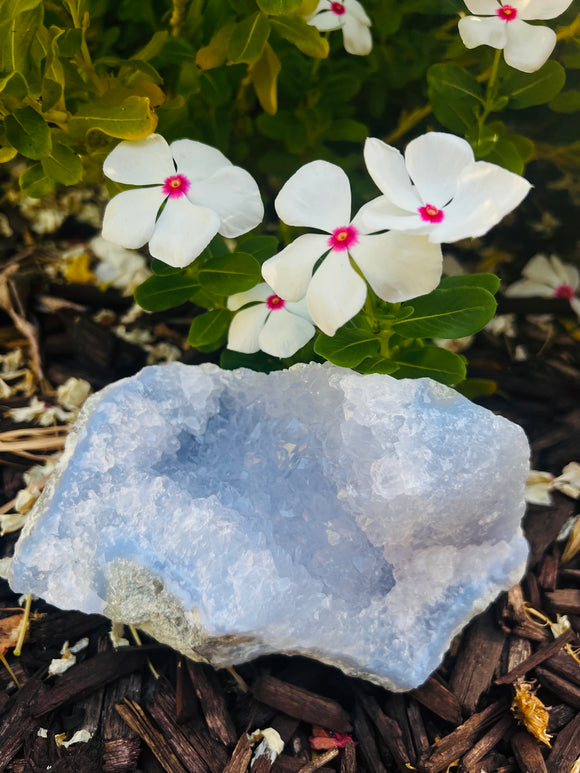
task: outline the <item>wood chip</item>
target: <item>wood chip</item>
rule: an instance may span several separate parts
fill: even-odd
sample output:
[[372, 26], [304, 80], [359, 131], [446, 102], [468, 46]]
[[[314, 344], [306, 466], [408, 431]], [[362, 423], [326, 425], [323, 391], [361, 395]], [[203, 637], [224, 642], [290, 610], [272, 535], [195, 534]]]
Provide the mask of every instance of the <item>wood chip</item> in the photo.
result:
[[538, 742], [525, 730], [519, 730], [511, 737], [511, 745], [516, 759], [521, 769], [530, 773], [547, 773], [546, 765]]
[[365, 711], [377, 729], [380, 737], [388, 748], [395, 761], [398, 770], [407, 771], [410, 764], [409, 757], [404, 743], [401, 730], [397, 722], [386, 715], [380, 708], [374, 696], [365, 690], [361, 689], [357, 691], [358, 697]]
[[463, 639], [450, 682], [450, 687], [467, 714], [472, 714], [476, 709], [480, 696], [488, 689], [491, 684], [502, 653], [506, 635], [498, 626], [491, 611], [477, 617], [469, 627]]
[[463, 773], [479, 773], [481, 766], [480, 764], [482, 759], [493, 750], [509, 728], [513, 728], [514, 724], [513, 717], [509, 714], [504, 714], [499, 720], [465, 755], [460, 763], [459, 770]]
[[575, 708], [580, 710], [580, 686], [575, 684], [545, 668], [535, 668], [535, 675], [543, 686], [548, 689], [564, 702]]
[[224, 699], [224, 694], [214, 669], [207, 665], [187, 660], [187, 668], [211, 734], [225, 746], [235, 746], [238, 737]]
[[577, 685], [580, 685], [580, 664], [573, 659], [566, 651], [561, 651], [544, 662], [545, 667]]
[[367, 770], [373, 773], [388, 773], [380, 756], [378, 748], [371, 726], [361, 705], [357, 702], [355, 705], [354, 716], [354, 733], [359, 745], [359, 749]]
[[357, 773], [356, 748], [354, 742], [347, 742], [344, 747], [340, 762], [340, 773]]
[[156, 728], [136, 701], [126, 699], [121, 703], [116, 705], [115, 709], [129, 726], [138, 734], [151, 750], [163, 768], [168, 773], [189, 773], [176, 756], [163, 734]]
[[243, 733], [238, 740], [231, 756], [226, 766], [223, 771], [223, 773], [246, 773], [252, 757], [253, 751], [247, 734]]
[[546, 762], [548, 773], [568, 773], [571, 769], [574, 763], [580, 755], [580, 713], [578, 713], [575, 718], [566, 725], [559, 733], [554, 743], [551, 751]]
[[575, 637], [574, 631], [570, 629], [556, 639], [541, 647], [532, 655], [509, 672], [495, 680], [495, 684], [506, 684], [513, 683], [517, 678], [522, 677], [528, 672], [558, 652]]
[[340, 733], [349, 733], [352, 729], [347, 713], [336, 701], [295, 686], [271, 676], [267, 675], [258, 678], [252, 687], [252, 693], [256, 699], [290, 716], [310, 724], [315, 724]]
[[299, 769], [298, 773], [314, 773], [324, 766], [328, 762], [338, 756], [339, 752], [338, 748], [334, 748], [328, 750], [323, 753], [315, 760], [308, 763]]
[[573, 589], [570, 588], [548, 592], [545, 595], [550, 607], [556, 612], [560, 614], [565, 614], [580, 615], [580, 589]]
[[438, 680], [433, 677], [429, 677], [423, 685], [410, 693], [416, 700], [428, 709], [446, 721], [452, 724], [457, 725], [462, 722], [462, 714], [460, 705], [456, 696], [444, 685]]
[[415, 758], [421, 756], [428, 748], [430, 744], [421, 712], [418, 702], [410, 697], [407, 708], [407, 712], [410, 730], [412, 735], [415, 752]]
[[460, 758], [474, 745], [479, 734], [485, 730], [505, 712], [506, 706], [505, 702], [498, 701], [492, 704], [482, 711], [473, 715], [451, 733], [435, 743], [419, 761], [419, 768], [426, 773], [438, 773], [444, 770], [454, 761]]

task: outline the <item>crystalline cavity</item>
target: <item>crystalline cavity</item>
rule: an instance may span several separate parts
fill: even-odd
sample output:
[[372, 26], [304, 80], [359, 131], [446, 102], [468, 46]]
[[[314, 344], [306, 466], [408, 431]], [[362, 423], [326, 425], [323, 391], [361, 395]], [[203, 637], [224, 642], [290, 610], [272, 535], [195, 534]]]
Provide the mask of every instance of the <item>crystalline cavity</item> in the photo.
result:
[[113, 619], [137, 625], [189, 655], [225, 666], [271, 652], [302, 653], [397, 690], [419, 685], [438, 664], [454, 633], [522, 575], [528, 550], [520, 529], [529, 450], [523, 430], [430, 380], [400, 381], [384, 375], [363, 375], [328, 365], [308, 365], [270, 374], [174, 364], [149, 368], [104, 390], [88, 401], [54, 475], [34, 510], [16, 549], [11, 582], [18, 592], [32, 592], [60, 607], [107, 614]]

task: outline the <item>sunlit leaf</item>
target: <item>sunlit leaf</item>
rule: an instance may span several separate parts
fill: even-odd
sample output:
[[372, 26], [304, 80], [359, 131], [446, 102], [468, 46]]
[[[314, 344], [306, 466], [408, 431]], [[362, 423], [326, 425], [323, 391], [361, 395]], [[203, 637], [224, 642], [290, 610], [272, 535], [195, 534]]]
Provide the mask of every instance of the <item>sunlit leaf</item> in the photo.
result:
[[278, 75], [281, 69], [280, 61], [270, 44], [266, 43], [263, 53], [260, 59], [252, 66], [251, 73], [252, 82], [257, 96], [260, 103], [265, 112], [271, 115], [276, 114], [278, 105], [277, 92], [277, 83]]

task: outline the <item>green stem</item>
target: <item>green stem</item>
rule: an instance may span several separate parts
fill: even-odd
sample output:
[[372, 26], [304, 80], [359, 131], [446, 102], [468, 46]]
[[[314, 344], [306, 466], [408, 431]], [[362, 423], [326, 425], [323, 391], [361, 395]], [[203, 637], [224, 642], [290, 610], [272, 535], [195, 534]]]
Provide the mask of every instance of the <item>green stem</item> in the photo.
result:
[[490, 112], [491, 112], [497, 96], [497, 83], [498, 69], [502, 54], [502, 49], [497, 49], [495, 52], [490, 74], [486, 87], [485, 102], [483, 111], [478, 118], [478, 123], [481, 128]]

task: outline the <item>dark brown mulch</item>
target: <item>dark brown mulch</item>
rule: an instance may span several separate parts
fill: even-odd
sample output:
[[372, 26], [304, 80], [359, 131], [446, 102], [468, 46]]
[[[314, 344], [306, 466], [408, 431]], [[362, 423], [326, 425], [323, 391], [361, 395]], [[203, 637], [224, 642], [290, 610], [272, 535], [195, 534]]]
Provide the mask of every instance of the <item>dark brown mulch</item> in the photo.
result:
[[[580, 666], [565, 649], [580, 647], [580, 558], [563, 565], [560, 529], [579, 508], [576, 501], [554, 491], [552, 506], [529, 506], [524, 525], [532, 552], [526, 577], [475, 620], [453, 644], [443, 663], [424, 685], [410, 693], [394, 694], [304, 658], [269, 657], [239, 666], [236, 673], [195, 664], [153, 641], [114, 650], [109, 637], [110, 625], [104, 618], [54, 610], [37, 600], [32, 609], [44, 615], [33, 620], [20, 658], [8, 651], [7, 660], [21, 685], [18, 690], [7, 672], [0, 667], [0, 769], [13, 773], [62, 772], [155, 773], [269, 773], [379, 773], [414, 770], [430, 773], [457, 769], [466, 773], [523, 771], [569, 773], [580, 754]], [[503, 310], [518, 312], [516, 339], [481, 333], [469, 352], [470, 376], [496, 381], [497, 392], [479, 401], [523, 426], [532, 444], [532, 467], [558, 474], [566, 463], [580, 459], [580, 357], [577, 332], [571, 317], [548, 325], [525, 317], [536, 308], [504, 299]], [[72, 375], [89, 380], [95, 389], [138, 370], [146, 362], [143, 349], [118, 338], [112, 331], [112, 319], [95, 322], [95, 312], [106, 307], [118, 318], [131, 303], [112, 292], [104, 295], [95, 288], [45, 282], [35, 270], [35, 251], [23, 260], [18, 286], [28, 318], [41, 333], [40, 344], [47, 383], [58, 385]], [[534, 684], [538, 698], [548, 708], [549, 749], [518, 723], [510, 708], [520, 680]], [[138, 320], [162, 340], [183, 341], [188, 327], [187, 313], [179, 310]], [[273, 764], [266, 755], [255, 759], [246, 732], [274, 727], [285, 743], [284, 751]], [[77, 664], [61, 676], [47, 678], [48, 665], [68, 639], [71, 644], [87, 635], [90, 645], [77, 656]], [[11, 500], [22, 486], [23, 459], [6, 454], [2, 456], [2, 501]], [[24, 345], [27, 339], [7, 316], [0, 317], [0, 343], [5, 347]], [[567, 614], [572, 627], [557, 638], [528, 611], [528, 606], [555, 621], [557, 614]], [[326, 729], [330, 748], [313, 756], [310, 741], [316, 725]], [[68, 739], [81, 728], [89, 732], [89, 740], [63, 748], [54, 742], [61, 732]], [[15, 607], [16, 598], [3, 581], [0, 585], [0, 607]], [[15, 534], [2, 539], [1, 555], [10, 555]], [[203, 355], [184, 349], [182, 359], [193, 363]], [[545, 311], [567, 314], [567, 307], [557, 302]], [[541, 729], [542, 709], [527, 714]], [[7, 401], [14, 407], [28, 401], [18, 396]], [[15, 425], [1, 419], [0, 432]]]

